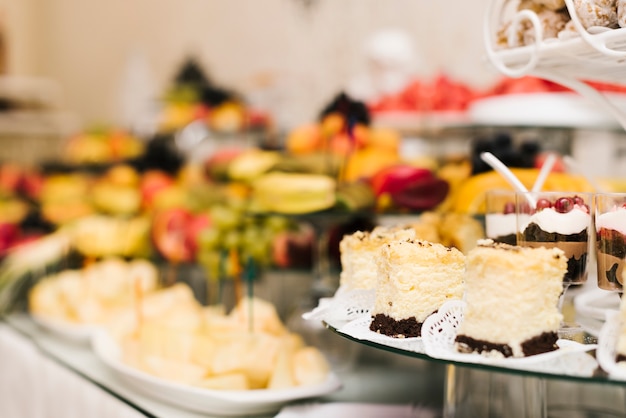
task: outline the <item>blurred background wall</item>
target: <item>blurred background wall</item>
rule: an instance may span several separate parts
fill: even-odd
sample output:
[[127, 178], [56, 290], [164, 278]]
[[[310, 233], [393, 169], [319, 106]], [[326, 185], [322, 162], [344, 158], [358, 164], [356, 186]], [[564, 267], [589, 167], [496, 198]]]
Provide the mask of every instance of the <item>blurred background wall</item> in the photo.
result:
[[118, 123], [121, 118], [121, 94], [130, 61], [139, 59], [155, 94], [163, 92], [185, 59], [192, 54], [203, 64], [211, 80], [217, 84], [240, 91], [274, 109], [281, 123], [291, 126], [312, 119], [322, 106], [364, 67], [363, 45], [369, 35], [382, 28], [400, 28], [410, 34], [419, 58], [419, 71], [425, 77], [442, 71], [455, 78], [480, 86], [490, 82], [497, 76], [484, 59], [481, 35], [484, 11], [489, 1], [375, 0], [0, 0], [0, 9], [7, 45], [7, 73], [12, 74], [42, 76], [56, 80], [62, 88], [65, 107], [76, 112], [85, 123]]

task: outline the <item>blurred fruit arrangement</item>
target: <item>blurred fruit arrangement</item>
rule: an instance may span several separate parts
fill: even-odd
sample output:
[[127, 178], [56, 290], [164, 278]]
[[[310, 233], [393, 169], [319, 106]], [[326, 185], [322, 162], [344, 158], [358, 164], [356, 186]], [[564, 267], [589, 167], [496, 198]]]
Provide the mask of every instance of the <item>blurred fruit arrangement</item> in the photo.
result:
[[63, 161], [69, 164], [85, 164], [83, 165], [113, 163], [135, 159], [143, 154], [145, 149], [145, 143], [139, 138], [123, 130], [103, 127], [101, 128], [95, 128], [78, 133], [70, 137], [66, 142], [62, 155]]
[[[419, 211], [435, 209], [446, 197], [449, 186], [446, 180], [439, 177], [432, 167], [422, 165], [423, 161], [419, 162], [405, 161], [400, 154], [401, 137], [397, 131], [390, 129], [370, 126], [369, 111], [365, 105], [352, 100], [341, 92], [322, 112], [318, 122], [301, 126], [293, 130], [286, 139], [285, 148], [286, 155], [297, 161], [317, 162], [316, 172], [321, 172], [334, 178], [337, 183], [337, 191], [336, 200], [348, 209], [356, 210], [360, 208], [374, 209], [377, 213], [399, 211]], [[360, 191], [357, 198], [357, 186]]]
[[174, 263], [196, 262], [200, 260], [199, 253], [205, 250], [237, 250], [242, 257], [250, 256], [263, 265], [271, 265], [272, 239], [276, 233], [292, 228], [294, 224], [285, 218], [277, 220], [277, 216], [263, 214], [251, 215], [249, 208], [249, 188], [243, 184], [213, 182], [196, 165], [187, 165], [174, 175], [153, 169], [141, 173], [129, 165], [115, 165], [100, 175], [86, 173], [56, 174], [44, 178], [42, 192], [38, 201], [42, 218], [50, 230], [60, 230], [71, 235], [73, 244], [83, 255], [94, 258], [115, 255], [126, 257], [156, 257]]
[[38, 237], [42, 234], [38, 220], [38, 208], [35, 203], [41, 195], [44, 179], [38, 170], [16, 164], [11, 162], [0, 164], [0, 254], [4, 253], [7, 249], [19, 244], [29, 241]]
[[[368, 103], [369, 110], [374, 114], [389, 112], [405, 112], [418, 114], [455, 113], [462, 113], [468, 110], [474, 101], [489, 97], [501, 95], [527, 93], [549, 93], [572, 92], [572, 90], [553, 82], [531, 76], [526, 76], [518, 78], [502, 78], [490, 86], [480, 89], [445, 74], [438, 74], [430, 79], [418, 79], [411, 82], [399, 93], [380, 98], [375, 103]], [[586, 83], [601, 92], [626, 93], [626, 88], [620, 85], [590, 81]]]
[[195, 121], [203, 122], [214, 132], [228, 134], [241, 132], [245, 129], [266, 128], [270, 121], [269, 115], [264, 112], [256, 110], [247, 105], [243, 97], [210, 81], [198, 61], [192, 58], [185, 62], [175, 77], [172, 84], [167, 90], [163, 98], [163, 107], [158, 122], [158, 130], [166, 132], [171, 132], [182, 128]]
[[[312, 238], [301, 224], [311, 214], [335, 214], [371, 215], [434, 212], [480, 213], [484, 191], [496, 187], [509, 187], [499, 175], [484, 167], [475, 155], [488, 149], [516, 170], [524, 184], [533, 184], [544, 155], [533, 143], [514, 150], [508, 137], [501, 135], [490, 141], [477, 139], [474, 146], [475, 153], [462, 160], [441, 162], [425, 158], [411, 161], [402, 158], [398, 150], [402, 140], [396, 132], [367, 126], [367, 114], [341, 113], [355, 105], [346, 96], [340, 96], [324, 112], [317, 123], [297, 128], [287, 137], [284, 151], [258, 148], [222, 148], [201, 162], [181, 162], [163, 169], [149, 163], [120, 163], [103, 166], [98, 170], [52, 171], [47, 173], [9, 163], [0, 164], [0, 248], [4, 251], [20, 243], [59, 229], [71, 235], [73, 246], [86, 256], [156, 257], [174, 263], [200, 262], [215, 275], [235, 272], [229, 261], [235, 251], [241, 265], [253, 261], [260, 266], [284, 265], [284, 254], [279, 254], [286, 235]], [[583, 178], [563, 172], [563, 164], [555, 166], [546, 183], [546, 189], [571, 190], [589, 190], [591, 186]]]
[[390, 112], [411, 112], [424, 114], [438, 112], [462, 112], [467, 110], [472, 101], [483, 95], [480, 91], [466, 83], [456, 80], [446, 74], [439, 74], [429, 80], [414, 80], [398, 93], [380, 98], [374, 103], [370, 103], [369, 107], [373, 113]]
[[[478, 235], [468, 217], [484, 212], [484, 193], [491, 188], [511, 188], [503, 178], [483, 164], [478, 154], [488, 150], [507, 164], [528, 188], [536, 178], [545, 155], [538, 143], [515, 144], [505, 133], [491, 138], [473, 138], [471, 154], [457, 160], [441, 161], [429, 156], [407, 159], [400, 153], [403, 139], [396, 130], [371, 125], [370, 108], [341, 92], [324, 107], [315, 121], [295, 128], [286, 137], [281, 149], [223, 144], [204, 159], [190, 160], [177, 153], [175, 135], [160, 133], [137, 146], [131, 136], [118, 131], [80, 133], [67, 142], [68, 149], [83, 150], [83, 158], [74, 160], [74, 164], [49, 165], [36, 169], [7, 162], [0, 164], [0, 255], [6, 259], [0, 269], [0, 289], [10, 281], [10, 276], [26, 277], [28, 262], [40, 270], [74, 252], [86, 263], [111, 257], [127, 259], [141, 258], [173, 266], [192, 264], [201, 266], [208, 279], [248, 279], [266, 268], [312, 268], [318, 231], [313, 228], [324, 217], [338, 217], [329, 233], [329, 255], [336, 255], [337, 235], [372, 226], [379, 215], [424, 214], [424, 219], [436, 214], [437, 239], [464, 248], [470, 240], [450, 238], [445, 229], [465, 230], [470, 238]], [[545, 190], [586, 191], [593, 189], [583, 177], [567, 173], [562, 163], [557, 163], [545, 182]], [[204, 81], [188, 67], [184, 84], [203, 85]], [[467, 221], [450, 221], [450, 214], [464, 215]], [[50, 244], [38, 245], [44, 237]]]

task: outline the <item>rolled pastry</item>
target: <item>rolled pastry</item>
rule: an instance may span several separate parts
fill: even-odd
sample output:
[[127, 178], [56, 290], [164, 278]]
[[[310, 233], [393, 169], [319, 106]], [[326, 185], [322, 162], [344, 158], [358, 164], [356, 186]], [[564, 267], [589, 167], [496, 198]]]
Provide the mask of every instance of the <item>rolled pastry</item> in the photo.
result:
[[522, 0], [521, 4], [526, 3], [534, 4], [540, 8], [545, 8], [549, 10], [556, 11], [565, 8], [565, 0]]
[[626, 0], [617, 0], [616, 3], [617, 15], [617, 19], [619, 27], [626, 27]]
[[574, 0], [573, 2], [575, 11], [582, 25], [587, 29], [594, 26], [613, 28], [618, 28], [617, 4], [617, 0]]

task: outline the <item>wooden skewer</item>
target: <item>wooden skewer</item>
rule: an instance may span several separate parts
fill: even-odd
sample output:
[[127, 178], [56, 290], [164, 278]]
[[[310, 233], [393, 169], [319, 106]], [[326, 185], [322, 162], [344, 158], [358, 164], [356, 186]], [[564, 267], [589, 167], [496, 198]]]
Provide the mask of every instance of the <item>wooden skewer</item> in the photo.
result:
[[143, 290], [140, 278], [136, 276], [133, 281], [134, 296], [135, 308], [135, 312], [137, 324], [135, 332], [136, 337], [139, 338], [141, 329], [143, 325], [143, 311], [142, 307], [143, 301]]
[[238, 253], [236, 249], [231, 249], [229, 255], [230, 265], [233, 276], [235, 292], [235, 297], [237, 302], [241, 301], [241, 300], [243, 294], [242, 290], [241, 277], [241, 267]]

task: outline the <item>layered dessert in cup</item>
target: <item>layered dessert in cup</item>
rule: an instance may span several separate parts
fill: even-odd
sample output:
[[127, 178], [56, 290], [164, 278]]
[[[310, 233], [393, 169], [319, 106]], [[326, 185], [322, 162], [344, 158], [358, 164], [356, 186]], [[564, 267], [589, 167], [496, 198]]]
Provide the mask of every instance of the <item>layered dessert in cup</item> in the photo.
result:
[[591, 193], [571, 192], [527, 192], [525, 193], [516, 193], [516, 206], [518, 233], [517, 235], [518, 245], [532, 247], [560, 248], [568, 259], [566, 272], [563, 279], [564, 288], [573, 284], [583, 284], [587, 278], [587, 265], [590, 233], [592, 226], [592, 209], [593, 202]]
[[597, 275], [598, 287], [606, 290], [623, 292], [623, 272], [626, 259], [626, 193], [599, 193], [594, 196], [596, 241]]
[[486, 237], [497, 243], [503, 243], [513, 245], [517, 244], [517, 222], [515, 200], [515, 191], [503, 189], [495, 189], [487, 191], [485, 195], [485, 229]]

